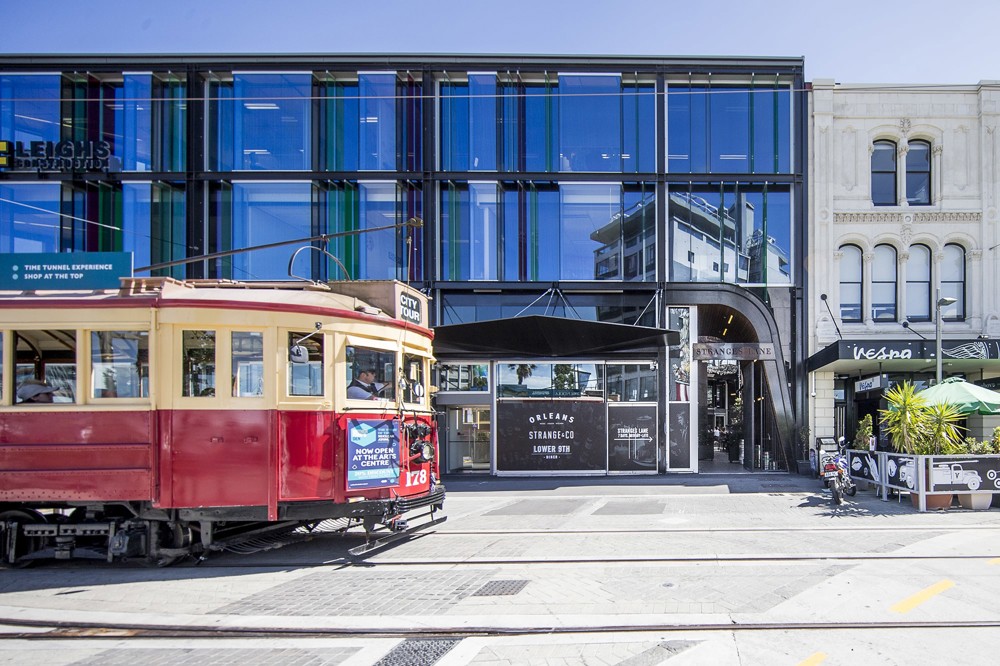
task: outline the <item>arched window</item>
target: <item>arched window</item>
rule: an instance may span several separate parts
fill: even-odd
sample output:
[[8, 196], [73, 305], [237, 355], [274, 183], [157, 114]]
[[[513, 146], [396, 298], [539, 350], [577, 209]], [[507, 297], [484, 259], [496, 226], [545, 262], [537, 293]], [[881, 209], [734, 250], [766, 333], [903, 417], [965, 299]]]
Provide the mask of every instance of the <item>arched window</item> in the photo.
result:
[[874, 142], [871, 158], [871, 189], [872, 203], [877, 206], [884, 205], [897, 205], [896, 190], [896, 143], [886, 140], [881, 140]]
[[957, 244], [946, 244], [944, 250], [944, 256], [940, 268], [941, 284], [940, 297], [949, 297], [957, 299], [954, 304], [942, 308], [942, 318], [949, 320], [965, 320], [965, 251], [963, 247]]
[[847, 322], [855, 322], [862, 321], [862, 299], [863, 269], [862, 252], [860, 248], [854, 245], [845, 245], [840, 248], [842, 255], [840, 263], [840, 298], [841, 320]]
[[872, 317], [874, 321], [895, 321], [897, 309], [897, 264], [895, 247], [883, 244], [875, 247], [872, 269]]
[[906, 306], [905, 317], [911, 321], [931, 321], [931, 250], [925, 245], [918, 244], [910, 246], [906, 272]]
[[906, 200], [911, 205], [931, 205], [931, 147], [928, 142], [919, 140], [909, 141], [906, 159]]

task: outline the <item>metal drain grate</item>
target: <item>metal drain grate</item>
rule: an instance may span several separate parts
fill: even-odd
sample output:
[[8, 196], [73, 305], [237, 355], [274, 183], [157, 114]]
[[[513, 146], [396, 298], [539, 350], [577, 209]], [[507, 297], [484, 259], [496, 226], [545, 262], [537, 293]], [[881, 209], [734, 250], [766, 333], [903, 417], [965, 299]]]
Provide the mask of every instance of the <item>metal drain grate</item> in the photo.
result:
[[461, 641], [457, 639], [406, 639], [377, 661], [374, 666], [430, 666], [436, 662]]
[[511, 596], [517, 594], [528, 584], [529, 580], [497, 580], [488, 582], [478, 590], [471, 595], [473, 596]]

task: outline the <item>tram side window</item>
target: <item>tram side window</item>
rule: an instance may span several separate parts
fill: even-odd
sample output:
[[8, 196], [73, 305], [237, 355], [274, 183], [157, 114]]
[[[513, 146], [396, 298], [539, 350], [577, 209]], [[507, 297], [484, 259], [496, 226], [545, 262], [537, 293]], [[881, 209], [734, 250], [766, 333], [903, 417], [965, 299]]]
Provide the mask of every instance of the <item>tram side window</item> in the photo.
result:
[[257, 332], [243, 332], [237, 331], [232, 333], [232, 361], [233, 397], [259, 397], [263, 395], [263, 333]]
[[15, 350], [15, 383], [20, 395], [15, 396], [15, 402], [25, 402], [24, 396], [30, 393], [37, 393], [38, 389], [21, 388], [27, 385], [43, 386], [56, 390], [50, 393], [53, 403], [72, 403], [76, 401], [76, 361], [77, 339], [75, 330], [18, 330], [12, 332]]
[[216, 380], [216, 331], [204, 330], [184, 330], [182, 336], [182, 360], [183, 366], [182, 395], [186, 397], [211, 397], [215, 396]]
[[93, 398], [128, 398], [149, 397], [149, 344], [147, 331], [92, 331], [91, 336], [91, 367]]
[[426, 392], [426, 386], [424, 374], [424, 358], [420, 356], [408, 354], [404, 354], [403, 359], [403, 370], [405, 383], [403, 390], [402, 400], [409, 403], [424, 404]]
[[303, 332], [289, 332], [288, 337], [288, 393], [292, 396], [324, 396], [323, 371], [324, 346], [322, 336], [305, 337], [310, 334]]
[[348, 346], [346, 350], [347, 370], [347, 397], [354, 399], [372, 399], [395, 400], [395, 353], [358, 346]]

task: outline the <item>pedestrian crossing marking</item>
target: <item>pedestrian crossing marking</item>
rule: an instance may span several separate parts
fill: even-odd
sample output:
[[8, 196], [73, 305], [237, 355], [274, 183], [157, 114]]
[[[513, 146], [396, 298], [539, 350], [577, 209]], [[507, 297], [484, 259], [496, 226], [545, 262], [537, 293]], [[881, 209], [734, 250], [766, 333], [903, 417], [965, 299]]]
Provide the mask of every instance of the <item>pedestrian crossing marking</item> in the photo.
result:
[[892, 606], [891, 610], [898, 613], [907, 613], [926, 601], [943, 592], [949, 589], [955, 585], [954, 581], [945, 579], [931, 586]]

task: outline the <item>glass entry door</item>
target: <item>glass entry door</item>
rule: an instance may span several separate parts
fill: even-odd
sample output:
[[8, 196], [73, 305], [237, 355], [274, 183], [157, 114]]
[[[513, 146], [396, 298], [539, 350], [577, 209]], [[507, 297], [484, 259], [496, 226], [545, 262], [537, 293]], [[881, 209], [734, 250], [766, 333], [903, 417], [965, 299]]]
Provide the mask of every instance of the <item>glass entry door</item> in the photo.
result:
[[477, 405], [475, 406], [454, 406], [448, 408], [447, 459], [449, 472], [489, 472], [491, 468], [491, 440], [492, 428], [491, 411], [488, 407]]

